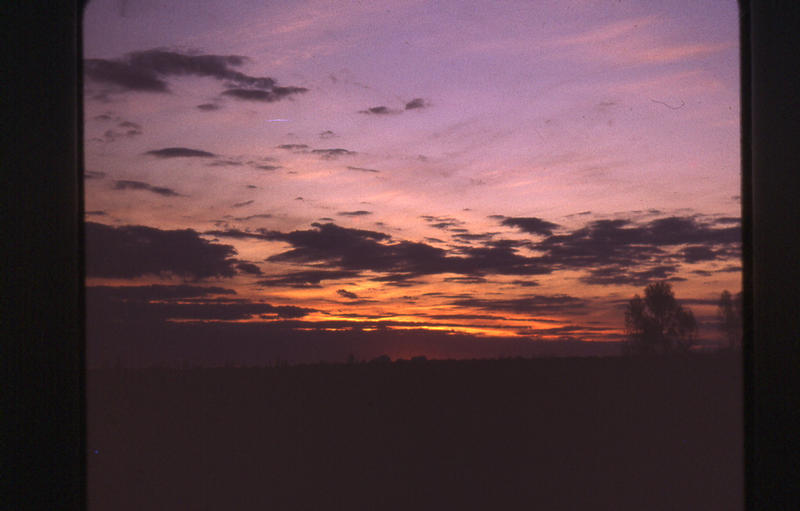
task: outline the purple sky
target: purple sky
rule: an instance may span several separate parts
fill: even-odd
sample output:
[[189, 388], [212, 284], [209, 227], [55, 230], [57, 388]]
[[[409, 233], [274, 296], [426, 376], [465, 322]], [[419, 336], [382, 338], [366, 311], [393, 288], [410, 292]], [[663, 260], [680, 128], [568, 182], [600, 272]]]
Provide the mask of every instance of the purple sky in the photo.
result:
[[[266, 339], [253, 348], [252, 357], [342, 359], [342, 353], [451, 356], [529, 353], [531, 341], [561, 342], [566, 353], [579, 341], [613, 341], [621, 338], [625, 302], [650, 282], [666, 279], [700, 320], [703, 342], [716, 342], [714, 303], [723, 289], [740, 290], [738, 21], [736, 1], [373, 2], [141, 1], [92, 0], [84, 17], [86, 188], [90, 354], [114, 355], [101, 331], [160, 331], [151, 353], [196, 329]], [[333, 339], [352, 325], [394, 340], [394, 344], [342, 347], [311, 356], [302, 340], [292, 349], [275, 347], [275, 330]], [[185, 342], [169, 356], [215, 360], [245, 356], [209, 335], [205, 352]], [[443, 341], [451, 330], [463, 335], [457, 349]]]

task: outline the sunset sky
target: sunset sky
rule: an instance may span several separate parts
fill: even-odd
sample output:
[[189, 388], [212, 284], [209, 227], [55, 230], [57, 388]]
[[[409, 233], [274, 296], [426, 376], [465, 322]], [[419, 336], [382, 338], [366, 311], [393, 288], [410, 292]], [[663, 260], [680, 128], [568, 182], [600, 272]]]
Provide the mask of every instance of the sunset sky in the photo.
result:
[[294, 361], [365, 359], [384, 352], [392, 356], [469, 357], [529, 354], [544, 341], [559, 354], [582, 354], [589, 342], [611, 345], [623, 337], [625, 303], [649, 283], [665, 279], [698, 319], [703, 343], [717, 343], [716, 302], [722, 290], [739, 291], [741, 285], [738, 27], [736, 1], [325, 1], [153, 1], [92, 0], [84, 15], [85, 200], [87, 232], [88, 359], [95, 364], [121, 357], [134, 363], [170, 358], [206, 362], [288, 359]]

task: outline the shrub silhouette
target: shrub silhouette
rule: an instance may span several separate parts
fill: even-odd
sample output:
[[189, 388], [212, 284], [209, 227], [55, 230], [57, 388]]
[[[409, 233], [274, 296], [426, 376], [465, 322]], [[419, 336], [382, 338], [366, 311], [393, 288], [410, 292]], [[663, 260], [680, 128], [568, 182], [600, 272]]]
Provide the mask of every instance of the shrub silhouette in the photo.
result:
[[696, 341], [697, 323], [691, 310], [683, 308], [677, 301], [670, 285], [666, 282], [659, 282], [648, 285], [645, 289], [645, 295], [643, 299], [636, 295], [629, 301], [625, 314], [625, 322], [628, 341], [625, 347], [627, 355], [658, 355], [688, 352]]

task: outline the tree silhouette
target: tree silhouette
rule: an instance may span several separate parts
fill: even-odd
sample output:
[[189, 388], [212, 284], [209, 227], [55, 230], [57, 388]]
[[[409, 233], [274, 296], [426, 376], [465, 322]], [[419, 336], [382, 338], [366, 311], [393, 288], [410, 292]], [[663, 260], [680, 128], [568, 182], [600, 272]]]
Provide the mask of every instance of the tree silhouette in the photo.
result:
[[677, 301], [670, 285], [666, 282], [659, 282], [648, 285], [645, 289], [645, 297], [641, 298], [637, 295], [629, 301], [625, 314], [626, 329], [628, 341], [625, 347], [628, 354], [641, 355], [650, 355], [688, 352], [696, 341], [697, 323], [691, 310], [683, 308]]
[[370, 360], [371, 363], [377, 363], [381, 364], [390, 363], [391, 359], [388, 355], [384, 354], [383, 354]]
[[729, 350], [741, 346], [742, 332], [742, 293], [740, 292], [733, 296], [728, 290], [722, 292], [718, 306], [718, 315], [721, 322], [720, 326], [727, 338]]

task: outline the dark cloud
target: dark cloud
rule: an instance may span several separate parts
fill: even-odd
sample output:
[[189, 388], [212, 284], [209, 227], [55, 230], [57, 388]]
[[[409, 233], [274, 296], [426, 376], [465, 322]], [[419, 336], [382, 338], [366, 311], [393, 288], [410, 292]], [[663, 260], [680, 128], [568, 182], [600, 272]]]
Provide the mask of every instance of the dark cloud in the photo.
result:
[[507, 320], [508, 318], [501, 316], [485, 314], [422, 314], [427, 318], [439, 320]]
[[557, 269], [594, 269], [587, 282], [593, 283], [638, 282], [648, 274], [627, 271], [632, 267], [646, 267], [642, 272], [650, 271], [670, 256], [669, 250], [682, 245], [691, 245], [690, 249], [677, 255], [684, 258], [710, 260], [711, 249], [718, 246], [727, 247], [727, 251], [715, 250], [716, 259], [730, 256], [739, 244], [741, 233], [739, 226], [717, 228], [710, 224], [701, 223], [690, 217], [668, 217], [641, 224], [634, 224], [628, 220], [599, 220], [591, 222], [584, 227], [563, 235], [553, 235], [535, 244], [534, 249], [545, 252], [543, 259]]
[[373, 214], [372, 212], [363, 210], [359, 210], [355, 211], [345, 211], [336, 213], [339, 215], [346, 216], [364, 216]]
[[322, 139], [327, 139], [336, 137], [335, 133], [331, 130], [327, 130], [320, 133], [319, 136]]
[[324, 159], [334, 159], [340, 156], [348, 156], [358, 154], [355, 152], [340, 148], [334, 148], [330, 149], [315, 149], [311, 151], [313, 154], [317, 154]]
[[282, 149], [296, 151], [306, 150], [309, 149], [309, 146], [305, 144], [285, 144], [277, 146], [277, 148]]
[[[189, 76], [208, 77], [225, 81], [229, 89], [222, 93], [240, 99], [262, 101], [276, 101], [297, 93], [306, 92], [306, 88], [290, 86], [289, 87], [277, 86], [273, 78], [249, 76], [232, 68], [245, 63], [245, 57], [233, 55], [191, 55], [158, 49], [128, 53], [122, 59], [84, 59], [84, 73], [90, 81], [110, 86], [119, 91], [170, 92], [165, 78], [171, 76]], [[216, 107], [207, 104], [197, 106], [202, 110], [212, 110]]]
[[420, 109], [425, 108], [430, 105], [422, 98], [416, 98], [405, 104], [405, 110]]
[[347, 291], [348, 290], [343, 289], [339, 289], [336, 293], [343, 297], [354, 300], [360, 298], [355, 293]]
[[376, 282], [382, 282], [395, 287], [409, 287], [423, 283], [412, 279], [416, 276], [414, 274], [404, 273], [394, 273], [386, 275], [372, 278], [369, 280]]
[[682, 281], [686, 279], [673, 276], [678, 269], [675, 265], [660, 265], [641, 270], [628, 270], [617, 267], [607, 267], [590, 270], [589, 275], [580, 278], [581, 281], [588, 284], [607, 285], [628, 285], [643, 286], [656, 281], [666, 280], [669, 281]]
[[453, 235], [453, 238], [463, 241], [487, 241], [492, 239], [496, 233], [485, 233], [481, 234], [463, 233], [458, 233]]
[[479, 277], [463, 276], [465, 277], [448, 277], [443, 280], [446, 282], [455, 282], [465, 284], [473, 284], [484, 283], [488, 281], [485, 278]]
[[242, 202], [233, 204], [231, 207], [234, 208], [240, 208], [251, 204], [255, 201], [253, 200], [250, 200]]
[[272, 171], [277, 170], [281, 168], [280, 166], [270, 165], [256, 165], [253, 167], [261, 170]]
[[717, 218], [713, 221], [716, 223], [731, 224], [737, 225], [741, 224], [742, 220], [740, 217], [719, 217], [721, 218]]
[[115, 86], [123, 90], [153, 92], [168, 92], [167, 83], [159, 77], [157, 73], [150, 69], [144, 69], [132, 66], [129, 62], [98, 59], [85, 59], [83, 68], [85, 74], [90, 80]]
[[[380, 232], [343, 228], [331, 223], [323, 224], [313, 223], [314, 230], [296, 231], [288, 233], [273, 232], [269, 234], [271, 240], [288, 242], [294, 249], [283, 253], [271, 256], [269, 260], [293, 262], [338, 262], [340, 266], [350, 269], [370, 269], [370, 265], [362, 262], [362, 257], [368, 257], [381, 250], [385, 246], [377, 243], [382, 240], [388, 240], [390, 236]], [[364, 256], [359, 255], [358, 251], [365, 251]]]
[[277, 306], [261, 302], [231, 299], [190, 299], [220, 293], [212, 291], [185, 289], [172, 290], [168, 288], [181, 286], [137, 286], [132, 290], [126, 287], [90, 286], [87, 290], [87, 309], [91, 319], [98, 318], [94, 321], [116, 321], [132, 326], [139, 322], [145, 322], [153, 328], [167, 320], [227, 321], [246, 319], [253, 317], [293, 319], [305, 316], [314, 310], [293, 306]]
[[291, 151], [297, 153], [306, 153], [311, 152], [312, 154], [316, 154], [320, 156], [324, 159], [334, 159], [339, 156], [348, 155], [354, 155], [358, 153], [341, 148], [321, 149], [316, 149], [310, 150], [309, 146], [305, 144], [283, 144], [276, 147], [278, 148]]
[[467, 257], [462, 260], [459, 273], [475, 274], [479, 275], [488, 274], [515, 275], [535, 275], [551, 273], [553, 269], [540, 258], [523, 256], [516, 252], [517, 242], [509, 240], [499, 240], [482, 247], [463, 247], [462, 251]]
[[270, 90], [252, 89], [246, 89], [238, 88], [225, 90], [220, 94], [242, 100], [266, 102], [275, 102], [291, 95], [307, 92], [308, 89], [301, 87], [274, 87]]
[[219, 159], [212, 162], [207, 165], [213, 167], [228, 166], [242, 166], [243, 163], [235, 160], [225, 159]]
[[96, 298], [120, 300], [126, 301], [135, 300], [139, 301], [162, 300], [168, 300], [203, 297], [221, 295], [236, 295], [236, 290], [213, 286], [197, 286], [184, 284], [182, 285], [151, 285], [129, 286], [86, 286], [87, 294], [94, 294]]
[[200, 157], [204, 158], [209, 157], [215, 157], [215, 154], [205, 151], [180, 147], [172, 147], [155, 150], [151, 150], [144, 153], [161, 158], [190, 157]]
[[221, 108], [219, 105], [211, 103], [204, 103], [206, 104], [201, 104], [196, 106], [196, 108], [202, 111], [213, 111], [218, 110]]
[[717, 258], [717, 253], [713, 250], [706, 246], [690, 246], [681, 251], [681, 255], [683, 256], [685, 262], [691, 263], [714, 260]]
[[378, 173], [381, 171], [373, 169], [358, 167], [348, 166], [347, 169], [350, 170], [363, 172]]
[[249, 189], [258, 189], [258, 187], [254, 185], [250, 184], [246, 185], [246, 188]]
[[332, 224], [317, 225], [320, 230], [290, 233], [285, 239], [295, 246], [293, 250], [273, 256], [271, 260], [298, 262], [327, 261], [346, 269], [371, 270], [381, 272], [394, 272], [398, 271], [421, 274], [438, 273], [446, 271], [448, 264], [444, 251], [424, 244], [405, 241], [389, 244], [381, 244], [380, 240], [388, 240], [389, 236], [382, 233], [341, 228]]
[[659, 247], [654, 246], [644, 240], [644, 229], [637, 227], [627, 227], [631, 222], [624, 220], [598, 220], [568, 234], [549, 237], [537, 244], [537, 249], [546, 251], [551, 262], [555, 265], [567, 269], [595, 268], [615, 264], [623, 267], [645, 262], [656, 256], [661, 256], [665, 252]]
[[239, 66], [245, 62], [245, 57], [232, 55], [225, 56], [215, 55], [189, 55], [154, 49], [145, 51], [133, 52], [126, 55], [125, 59], [132, 67], [145, 70], [150, 70], [161, 75], [192, 75], [212, 77], [260, 87], [272, 87], [275, 81], [270, 78], [262, 78], [250, 77], [232, 69], [231, 66]]
[[649, 242], [660, 245], [674, 245], [686, 243], [741, 243], [741, 231], [739, 226], [723, 228], [714, 228], [710, 225], [698, 223], [693, 217], [670, 217], [654, 220], [645, 226], [647, 238]]
[[105, 177], [107, 175], [103, 172], [95, 171], [88, 170], [83, 173], [85, 179], [101, 179]]
[[105, 216], [108, 214], [104, 211], [100, 210], [95, 210], [97, 211], [87, 211], [86, 210], [85, 215], [90, 216]]
[[269, 277], [258, 281], [258, 284], [265, 286], [290, 287], [320, 287], [320, 282], [328, 280], [334, 280], [351, 279], [359, 276], [359, 272], [347, 270], [309, 270], [305, 271], [293, 272], [287, 274]]
[[314, 230], [296, 231], [289, 233], [263, 233], [268, 239], [288, 242], [293, 248], [285, 252], [271, 256], [270, 261], [300, 264], [323, 263], [351, 270], [369, 270], [381, 273], [412, 276], [442, 273], [453, 273], [479, 276], [488, 273], [527, 275], [549, 273], [550, 269], [540, 264], [536, 258], [525, 257], [515, 253], [514, 242], [497, 242], [488, 247], [468, 248], [464, 250], [466, 257], [450, 257], [445, 250], [424, 243], [405, 241], [392, 241], [390, 235], [379, 232], [344, 228], [331, 223], [324, 224], [314, 223]]
[[362, 110], [358, 112], [364, 114], [383, 115], [396, 114], [400, 111], [392, 110], [385, 106], [375, 106], [377, 107], [372, 107], [365, 110]]
[[117, 122], [116, 127], [106, 130], [101, 138], [92, 138], [91, 140], [100, 142], [111, 143], [122, 138], [131, 138], [142, 134], [142, 129], [139, 124], [125, 120], [121, 120], [118, 116], [112, 115], [110, 112], [93, 117], [95, 120], [108, 121], [113, 121]]
[[469, 231], [465, 229], [450, 229], [452, 227], [465, 224], [464, 222], [454, 218], [443, 216], [422, 215], [419, 217], [432, 224], [430, 226], [438, 229], [447, 230], [449, 229], [453, 232], [461, 232], [466, 233]]
[[540, 285], [539, 283], [535, 281], [523, 280], [515, 280], [511, 282], [511, 284], [522, 287], [536, 287]]
[[139, 124], [129, 121], [123, 121], [118, 124], [119, 127], [128, 128], [139, 130], [142, 128]]
[[[232, 229], [207, 232], [212, 235], [286, 242], [291, 248], [270, 257], [268, 261], [301, 265], [326, 266], [334, 270], [378, 273], [370, 280], [396, 286], [418, 285], [417, 277], [438, 274], [457, 274], [450, 281], [479, 282], [489, 275], [507, 275], [528, 276], [548, 274], [560, 270], [586, 271], [580, 278], [584, 283], [600, 285], [643, 285], [655, 280], [681, 280], [679, 261], [708, 261], [728, 258], [736, 254], [738, 227], [717, 228], [712, 224], [701, 223], [690, 217], [671, 217], [638, 224], [625, 220], [597, 220], [566, 234], [550, 235], [540, 241], [495, 239], [495, 233], [472, 234], [465, 232], [461, 239], [475, 241], [475, 245], [461, 245], [447, 249], [421, 242], [397, 240], [383, 232], [344, 228], [332, 223], [313, 223], [312, 229], [283, 232], [265, 230], [245, 231]], [[501, 217], [513, 226], [543, 234], [557, 225], [538, 218]], [[421, 217], [434, 226], [455, 232], [456, 218], [429, 216]], [[270, 281], [276, 284], [298, 284], [291, 278], [284, 282], [279, 275]], [[532, 287], [538, 283], [518, 279], [513, 285]]]
[[582, 325], [565, 325], [565, 326], [542, 328], [525, 327], [516, 333], [523, 335], [550, 336], [572, 334], [584, 335], [588, 333], [609, 333], [613, 332], [613, 328], [594, 327]]
[[272, 218], [273, 216], [274, 215], [263, 213], [265, 214], [258, 214], [250, 215], [243, 217], [233, 217], [233, 220], [238, 221], [246, 221], [257, 218]]
[[[585, 216], [591, 214], [591, 211], [584, 211], [576, 213], [575, 213], [568, 215], [565, 216], [568, 218], [570, 218], [578, 216]], [[496, 218], [497, 216], [495, 215], [494, 217]]]
[[[388, 286], [401, 288], [417, 286], [418, 285], [424, 284], [424, 282], [416, 280], [393, 280], [391, 281], [387, 281], [386, 284]], [[379, 279], [370, 279], [377, 282]], [[411, 303], [416, 303], [412, 301]]]
[[111, 114], [103, 114], [95, 117], [94, 119], [106, 121], [119, 121], [114, 128], [106, 130], [101, 138], [94, 138], [91, 140], [110, 143], [122, 138], [131, 138], [142, 134], [142, 129], [140, 125], [131, 121], [121, 120], [116, 116], [112, 117]]
[[164, 196], [182, 196], [170, 188], [154, 186], [144, 182], [127, 180], [118, 180], [114, 182], [114, 190], [144, 190]]
[[129, 225], [117, 227], [91, 222], [85, 222], [86, 273], [88, 277], [133, 278], [148, 275], [171, 274], [186, 278], [199, 279], [214, 277], [233, 277], [236, 272], [234, 268], [236, 251], [232, 246], [213, 243], [200, 238], [198, 233], [192, 229], [176, 230], [165, 230], [139, 225]]
[[579, 312], [586, 308], [587, 304], [585, 300], [560, 293], [559, 295], [531, 295], [526, 297], [513, 299], [491, 299], [471, 298], [455, 300], [449, 303], [455, 306], [476, 308], [493, 311], [504, 311], [530, 314], [560, 312]]
[[236, 267], [240, 272], [253, 275], [261, 275], [263, 274], [260, 268], [256, 265], [251, 263], [243, 262], [236, 263]]
[[[237, 229], [228, 229], [224, 230], [218, 230], [206, 231], [202, 234], [218, 237], [224, 237], [236, 239], [248, 239], [271, 240], [272, 238], [261, 229], [256, 232], [244, 231]], [[249, 217], [241, 217], [241, 220], [245, 220]]]
[[549, 236], [552, 234], [552, 230], [560, 226], [559, 225], [534, 217], [504, 217], [501, 223], [501, 225], [516, 227], [523, 231], [528, 233]]

